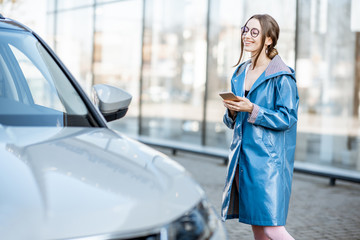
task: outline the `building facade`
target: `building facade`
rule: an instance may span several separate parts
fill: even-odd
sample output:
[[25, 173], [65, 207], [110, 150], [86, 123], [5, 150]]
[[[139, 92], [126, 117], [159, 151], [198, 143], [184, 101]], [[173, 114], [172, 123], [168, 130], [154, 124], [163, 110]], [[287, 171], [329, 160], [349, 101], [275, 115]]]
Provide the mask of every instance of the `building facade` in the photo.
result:
[[295, 68], [300, 98], [296, 160], [316, 163], [360, 171], [360, 123], [359, 119], [360, 77], [360, 19], [356, 16], [360, 11], [359, 3], [355, 0], [277, 0], [273, 1], [253, 0], [100, 0], [42, 0], [46, 6], [46, 33], [44, 37], [89, 94], [92, 85], [102, 83], [110, 84], [124, 89], [134, 96], [126, 117], [110, 125], [131, 136], [144, 136], [169, 141], [182, 142], [225, 149], [229, 147], [233, 133], [221, 122], [225, 110], [217, 93], [230, 89], [230, 78], [240, 53], [240, 29], [249, 17], [257, 13], [268, 13], [278, 21], [281, 31], [277, 48], [282, 58], [290, 67]]

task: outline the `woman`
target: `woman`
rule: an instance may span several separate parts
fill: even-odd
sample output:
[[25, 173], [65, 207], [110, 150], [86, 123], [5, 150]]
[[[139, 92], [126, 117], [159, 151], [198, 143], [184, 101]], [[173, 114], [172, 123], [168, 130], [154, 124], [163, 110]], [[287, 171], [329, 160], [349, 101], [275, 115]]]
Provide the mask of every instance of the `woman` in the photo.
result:
[[224, 122], [230, 129], [234, 129], [233, 141], [230, 148], [229, 163], [223, 196], [222, 215], [222, 220], [238, 218], [240, 222], [251, 224], [255, 239], [293, 239], [284, 227], [287, 217], [292, 181], [294, 156], [296, 141], [296, 131], [298, 100], [298, 95], [294, 70], [286, 66], [279, 56], [275, 48], [279, 35], [279, 27], [276, 21], [269, 15], [254, 15], [246, 23], [242, 30], [241, 54], [237, 66], [241, 61], [244, 51], [251, 53], [251, 59], [239, 65], [236, 69], [231, 80], [232, 91], [237, 97], [239, 101], [224, 100], [224, 105], [227, 109], [224, 118]]

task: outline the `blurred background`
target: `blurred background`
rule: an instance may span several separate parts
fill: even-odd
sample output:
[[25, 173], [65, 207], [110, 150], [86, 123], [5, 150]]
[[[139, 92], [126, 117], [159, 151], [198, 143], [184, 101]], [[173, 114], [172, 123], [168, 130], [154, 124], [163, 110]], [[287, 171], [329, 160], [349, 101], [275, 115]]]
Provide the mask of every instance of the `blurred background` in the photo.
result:
[[111, 123], [112, 127], [132, 137], [144, 136], [154, 139], [224, 149], [229, 147], [233, 133], [221, 122], [225, 110], [217, 93], [230, 89], [230, 80], [240, 53], [240, 29], [248, 18], [257, 13], [268, 13], [278, 21], [281, 31], [277, 48], [282, 58], [290, 67], [295, 68], [300, 98], [296, 161], [308, 162], [360, 171], [360, 123], [359, 118], [360, 76], [360, 0], [225, 0], [37, 0], [0, 0], [0, 11], [3, 15], [24, 23], [44, 38], [74, 75], [89, 95], [93, 84], [105, 83], [119, 87], [134, 95], [126, 118]]

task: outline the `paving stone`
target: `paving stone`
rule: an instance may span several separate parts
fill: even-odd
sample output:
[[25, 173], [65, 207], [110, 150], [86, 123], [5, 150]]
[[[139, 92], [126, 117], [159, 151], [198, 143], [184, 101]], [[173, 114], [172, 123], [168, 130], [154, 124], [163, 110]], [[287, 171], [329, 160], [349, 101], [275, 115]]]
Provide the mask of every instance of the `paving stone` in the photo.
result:
[[[329, 186], [329, 179], [327, 178], [295, 173], [292, 186], [292, 192], [289, 211], [286, 228], [293, 237], [297, 240], [311, 240], [315, 239], [324, 240], [360, 240], [360, 184], [353, 183], [337, 180], [335, 186]], [[227, 167], [222, 164], [222, 160], [216, 158], [206, 157], [189, 153], [179, 152], [175, 156], [171, 155], [171, 151], [165, 149], [157, 148], [185, 167], [200, 184], [204, 188], [209, 200], [213, 205], [220, 216], [222, 191], [224, 186], [226, 171]], [[253, 239], [251, 226], [240, 223], [236, 220], [230, 220], [225, 222], [225, 226], [228, 232], [229, 240], [248, 239]]]

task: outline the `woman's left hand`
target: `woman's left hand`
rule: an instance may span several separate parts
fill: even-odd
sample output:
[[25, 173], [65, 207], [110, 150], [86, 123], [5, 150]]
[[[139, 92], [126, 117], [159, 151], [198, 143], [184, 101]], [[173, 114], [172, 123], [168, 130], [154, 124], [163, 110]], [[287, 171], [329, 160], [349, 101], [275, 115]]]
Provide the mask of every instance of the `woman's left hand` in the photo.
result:
[[251, 113], [253, 109], [253, 103], [251, 103], [249, 99], [242, 97], [237, 96], [237, 97], [239, 100], [240, 101], [223, 100], [224, 104], [225, 107], [232, 111], [239, 112], [247, 112]]

